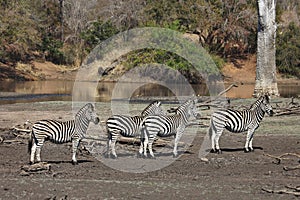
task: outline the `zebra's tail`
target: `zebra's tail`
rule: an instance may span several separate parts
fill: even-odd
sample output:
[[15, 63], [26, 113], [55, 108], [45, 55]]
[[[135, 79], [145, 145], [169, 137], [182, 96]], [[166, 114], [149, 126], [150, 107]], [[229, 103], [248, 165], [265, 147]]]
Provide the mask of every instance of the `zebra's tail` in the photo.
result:
[[33, 130], [30, 134], [28, 141], [28, 154], [31, 154], [31, 150], [33, 145]]
[[211, 140], [212, 136], [214, 127], [213, 120], [211, 117], [209, 129], [208, 131], [209, 133], [209, 137]]

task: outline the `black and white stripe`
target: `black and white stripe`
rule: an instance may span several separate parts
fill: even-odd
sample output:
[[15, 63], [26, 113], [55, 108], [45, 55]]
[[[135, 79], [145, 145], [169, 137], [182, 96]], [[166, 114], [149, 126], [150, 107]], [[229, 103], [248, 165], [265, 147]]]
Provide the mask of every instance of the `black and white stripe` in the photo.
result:
[[[162, 102], [156, 101], [146, 107], [141, 114], [141, 116], [134, 116], [118, 115], [114, 115], [107, 120], [106, 123], [108, 135], [107, 154], [109, 158], [110, 154], [110, 149], [112, 154], [117, 159], [117, 155], [115, 151], [115, 144], [118, 136], [121, 135], [125, 137], [140, 137], [141, 135], [141, 123], [145, 116], [152, 115], [163, 115], [165, 114], [163, 110], [160, 106]], [[140, 151], [142, 151], [143, 147], [142, 141], [141, 144]]]
[[273, 115], [273, 111], [271, 106], [269, 102], [269, 95], [263, 95], [248, 109], [240, 111], [236, 110], [226, 109], [228, 110], [221, 110], [217, 111], [212, 114], [210, 123], [209, 134], [211, 138], [212, 146], [212, 152], [216, 152], [221, 153], [219, 145], [219, 139], [224, 129], [224, 128], [231, 132], [237, 133], [247, 131], [247, 136], [245, 146], [245, 152], [253, 151], [252, 143], [253, 139], [254, 132], [258, 127], [263, 118], [265, 113], [271, 116]]
[[166, 137], [174, 135], [175, 137], [173, 154], [175, 158], [178, 155], [177, 150], [177, 146], [179, 141], [183, 134], [185, 129], [188, 124], [191, 117], [196, 118], [197, 113], [196, 100], [189, 100], [179, 106], [174, 115], [164, 116], [161, 115], [157, 116], [147, 116], [143, 121], [142, 127], [146, 134], [145, 135], [144, 152], [144, 156], [147, 157], [146, 147], [148, 142], [149, 153], [153, 159], [154, 155], [152, 149], [152, 145], [154, 141], [157, 136]]
[[32, 128], [32, 132], [30, 140], [28, 146], [28, 150], [31, 155], [30, 158], [30, 163], [34, 163], [35, 157], [36, 156], [37, 163], [41, 161], [40, 152], [45, 140], [49, 140], [55, 143], [61, 143], [72, 142], [72, 150], [73, 154], [72, 159], [73, 164], [77, 164], [76, 156], [76, 152], [78, 147], [81, 140], [85, 135], [90, 122], [94, 122], [95, 124], [99, 124], [99, 119], [95, 113], [94, 106], [90, 103], [88, 103], [78, 111], [76, 115], [74, 120], [64, 122], [55, 120], [42, 120], [35, 123]]

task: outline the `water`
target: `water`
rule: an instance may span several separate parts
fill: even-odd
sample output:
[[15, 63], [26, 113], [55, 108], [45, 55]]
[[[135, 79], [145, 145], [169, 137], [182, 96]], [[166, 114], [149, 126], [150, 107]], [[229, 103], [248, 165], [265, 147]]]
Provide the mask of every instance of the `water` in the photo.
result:
[[[77, 92], [82, 100], [88, 94], [94, 94], [96, 101], [103, 102], [111, 101], [111, 97], [118, 98], [126, 97], [127, 98], [142, 98], [150, 96], [167, 97], [175, 96], [179, 94], [188, 96], [194, 92], [198, 95], [209, 95], [209, 92], [205, 84], [201, 85], [192, 85], [193, 92], [185, 86], [187, 85], [170, 85], [169, 88], [155, 84], [149, 84], [145, 85], [128, 83], [124, 83], [116, 85], [115, 83], [107, 82], [96, 84], [98, 83], [83, 82], [78, 84], [82, 87], [77, 88], [76, 94]], [[31, 81], [33, 82], [4, 81], [0, 82], [0, 104], [7, 104], [23, 102], [52, 101], [71, 101], [73, 92], [74, 82], [70, 81], [64, 81], [61, 80], [57, 81]], [[236, 88], [232, 88], [227, 94], [228, 97], [237, 98], [249, 98], [252, 96], [254, 88], [254, 84], [243, 84]], [[300, 95], [300, 88], [298, 83], [291, 84], [278, 84], [280, 95], [283, 97], [296, 97]], [[98, 87], [96, 91], [95, 85]], [[226, 87], [230, 84], [224, 86]]]

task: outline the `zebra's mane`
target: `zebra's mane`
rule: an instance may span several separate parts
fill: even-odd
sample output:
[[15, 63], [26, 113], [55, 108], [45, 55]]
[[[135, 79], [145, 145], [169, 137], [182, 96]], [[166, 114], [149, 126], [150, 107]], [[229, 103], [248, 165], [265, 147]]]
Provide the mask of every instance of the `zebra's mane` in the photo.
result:
[[94, 108], [93, 104], [89, 103], [88, 103], [84, 106], [76, 113], [75, 118], [81, 116], [86, 110], [91, 109], [93, 112]]
[[250, 108], [251, 110], [255, 109], [260, 106], [264, 99], [266, 98], [267, 101], [269, 101], [269, 99], [267, 95], [263, 95], [261, 96], [257, 99], [255, 103], [252, 104]]
[[175, 113], [178, 114], [179, 114], [179, 111], [182, 111], [186, 109], [188, 105], [189, 106], [192, 102], [192, 100], [188, 100], [185, 102], [176, 109]]
[[145, 111], [146, 113], [150, 108], [154, 106], [154, 104], [160, 104], [160, 102], [159, 101], [155, 101], [153, 102], [146, 107], [142, 112], [141, 115], [144, 116], [145, 115]]

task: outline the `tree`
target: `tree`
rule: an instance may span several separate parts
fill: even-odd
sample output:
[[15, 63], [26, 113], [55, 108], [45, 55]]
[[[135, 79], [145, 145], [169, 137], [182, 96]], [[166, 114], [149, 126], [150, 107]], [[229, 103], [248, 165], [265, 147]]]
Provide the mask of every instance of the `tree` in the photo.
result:
[[257, 57], [256, 76], [256, 80], [254, 92], [254, 96], [258, 96], [263, 93], [268, 92], [269, 94], [279, 96], [276, 77], [276, 63], [275, 58], [276, 50], [275, 46], [276, 32], [275, 9], [276, 5], [276, 0], [257, 0], [258, 12], [258, 22], [257, 45]]

